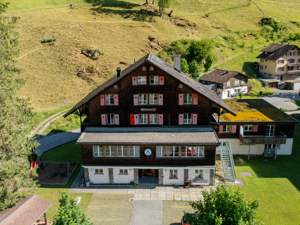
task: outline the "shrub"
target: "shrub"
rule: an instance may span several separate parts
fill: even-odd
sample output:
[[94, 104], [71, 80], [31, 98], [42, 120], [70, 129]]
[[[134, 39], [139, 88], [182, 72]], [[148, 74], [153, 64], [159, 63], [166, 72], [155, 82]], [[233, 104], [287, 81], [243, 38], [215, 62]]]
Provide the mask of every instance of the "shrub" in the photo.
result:
[[189, 64], [189, 75], [190, 73], [191, 77], [196, 78], [199, 76], [199, 72], [200, 66], [197, 62], [198, 61], [194, 60]]
[[243, 92], [239, 92], [238, 94], [241, 100], [242, 96], [243, 98], [244, 93]]
[[261, 90], [259, 93], [260, 96], [263, 96], [264, 94], [263, 90], [262, 92]]
[[185, 73], [188, 73], [189, 71], [189, 66], [186, 59], [184, 58], [182, 58], [181, 61], [181, 71]]
[[52, 38], [54, 39], [45, 39], [40, 42], [42, 43], [49, 43], [57, 41], [56, 40], [56, 38]]

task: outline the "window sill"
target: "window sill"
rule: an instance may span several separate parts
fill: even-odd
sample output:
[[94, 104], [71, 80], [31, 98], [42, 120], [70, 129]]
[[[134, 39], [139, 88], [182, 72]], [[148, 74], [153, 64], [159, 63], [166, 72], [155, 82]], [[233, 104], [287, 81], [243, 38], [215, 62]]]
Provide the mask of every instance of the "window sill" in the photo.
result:
[[128, 173], [120, 173], [117, 175], [128, 175]]
[[191, 103], [185, 103], [182, 105], [194, 105]]
[[178, 179], [178, 177], [174, 178], [169, 177], [169, 179]]
[[150, 82], [150, 85], [159, 85], [159, 83], [155, 84], [157, 83], [151, 84]]
[[94, 175], [104, 175], [104, 173], [94, 173]]

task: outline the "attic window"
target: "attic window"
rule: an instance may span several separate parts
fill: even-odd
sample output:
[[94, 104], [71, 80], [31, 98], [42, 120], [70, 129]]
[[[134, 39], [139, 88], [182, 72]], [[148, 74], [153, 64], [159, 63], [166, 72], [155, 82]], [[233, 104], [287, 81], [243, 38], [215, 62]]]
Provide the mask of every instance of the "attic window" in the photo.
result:
[[116, 85], [114, 85], [114, 89], [118, 89], [118, 86]]
[[179, 88], [183, 88], [183, 85], [181, 84], [180, 83]]
[[143, 66], [142, 71], [146, 71], [146, 67], [144, 67]]
[[154, 69], [151, 65], [150, 70], [150, 71], [154, 71]]

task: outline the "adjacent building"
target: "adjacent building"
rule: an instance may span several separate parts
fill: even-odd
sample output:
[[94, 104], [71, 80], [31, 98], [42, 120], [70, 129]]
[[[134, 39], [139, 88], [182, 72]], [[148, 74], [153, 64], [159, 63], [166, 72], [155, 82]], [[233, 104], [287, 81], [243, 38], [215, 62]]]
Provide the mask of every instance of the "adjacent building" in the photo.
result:
[[250, 77], [246, 75], [239, 72], [233, 71], [229, 71], [217, 69], [215, 69], [215, 70], [201, 78], [200, 78], [199, 82], [207, 86], [223, 99], [225, 99], [231, 97], [237, 96], [240, 91], [244, 94], [251, 93], [252, 88], [251, 85], [248, 85], [248, 81]]
[[259, 71], [263, 79], [263, 82], [270, 87], [278, 87], [281, 83], [283, 88], [292, 89], [297, 90], [295, 89], [300, 89], [300, 80], [297, 79], [300, 75], [300, 68], [299, 70], [300, 62], [300, 50], [298, 46], [294, 45], [284, 45], [286, 44], [279, 45], [275, 44], [273, 45], [261, 50], [263, 52], [256, 58], [260, 59], [259, 67]]

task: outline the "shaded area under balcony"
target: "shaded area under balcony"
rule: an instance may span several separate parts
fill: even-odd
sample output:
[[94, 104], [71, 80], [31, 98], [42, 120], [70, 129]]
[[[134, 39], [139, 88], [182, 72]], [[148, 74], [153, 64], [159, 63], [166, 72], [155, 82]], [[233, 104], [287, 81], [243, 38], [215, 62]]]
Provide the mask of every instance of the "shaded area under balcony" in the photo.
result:
[[269, 136], [261, 135], [243, 135], [241, 132], [239, 135], [239, 139], [242, 144], [250, 144], [248, 145], [257, 144], [286, 144], [286, 140], [287, 136], [282, 132], [280, 130], [280, 135]]

